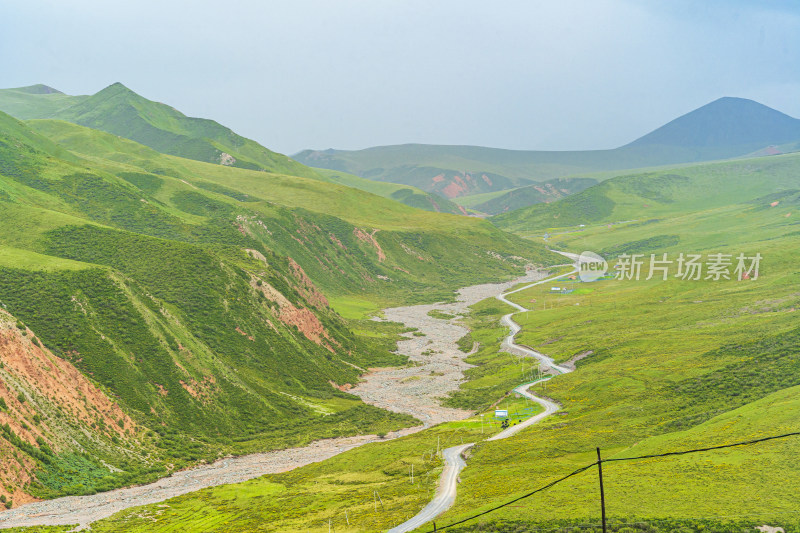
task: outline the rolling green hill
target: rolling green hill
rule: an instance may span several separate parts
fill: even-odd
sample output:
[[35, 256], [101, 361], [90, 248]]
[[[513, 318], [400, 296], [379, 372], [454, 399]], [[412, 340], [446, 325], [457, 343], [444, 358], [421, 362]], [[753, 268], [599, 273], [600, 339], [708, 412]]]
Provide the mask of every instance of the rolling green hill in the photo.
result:
[[513, 211], [517, 209], [540, 203], [549, 203], [584, 190], [598, 183], [597, 179], [585, 177], [587, 178], [560, 178], [534, 185], [517, 188], [476, 203], [470, 202], [470, 207], [477, 211], [492, 215]]
[[616, 177], [555, 203], [535, 205], [493, 217], [492, 221], [499, 227], [521, 233], [541, 232], [554, 228], [573, 228], [579, 225], [604, 224], [635, 220], [642, 222], [688, 211], [745, 202], [757, 197], [797, 187], [797, 172], [800, 157], [797, 153], [776, 156], [711, 163], [675, 169], [633, 174]]
[[22, 120], [37, 119], [59, 119], [101, 130], [136, 141], [159, 152], [212, 163], [255, 170], [264, 170], [319, 179], [360, 189], [424, 210], [457, 214], [465, 214], [458, 206], [439, 196], [425, 192], [413, 187], [390, 184], [380, 184], [340, 172], [315, 171], [267, 149], [253, 141], [242, 137], [214, 121], [187, 117], [172, 107], [145, 99], [118, 82], [91, 96], [70, 96], [44, 85], [0, 90], [0, 110]]
[[81, 102], [88, 96], [71, 96], [45, 85], [40, 84], [31, 86], [11, 89], [0, 89], [0, 110], [21, 120], [53, 116], [64, 109]]
[[[0, 241], [0, 302], [13, 321], [25, 324], [49, 355], [85, 375], [92, 385], [114, 400], [122, 420], [123, 435], [103, 433], [109, 422], [92, 422], [98, 444], [89, 447], [59, 438], [56, 407], [36, 409], [36, 427], [27, 422], [35, 415], [15, 405], [6, 437], [16, 454], [19, 476], [1, 478], [10, 498], [92, 492], [165, 474], [168, 470], [227, 453], [239, 453], [305, 443], [316, 438], [387, 430], [415, 423], [411, 418], [381, 411], [331, 386], [357, 382], [362, 367], [402, 364], [404, 359], [390, 352], [395, 332], [357, 319], [384, 304], [452, 297], [452, 289], [474, 281], [504, 278], [521, 272], [528, 261], [554, 262], [542, 247], [502, 232], [483, 220], [423, 211], [363, 191], [313, 178], [236, 168], [167, 155], [133, 141], [65, 121], [39, 120], [24, 124], [0, 112], [0, 218], [5, 222]], [[32, 397], [45, 397], [47, 385], [40, 376], [24, 386]], [[113, 474], [101, 461], [121, 471]]]
[[161, 152], [197, 160], [242, 168], [283, 172], [296, 175], [311, 175], [312, 171], [284, 156], [271, 151], [251, 140], [238, 135], [229, 129], [211, 120], [187, 117], [172, 107], [148, 100], [119, 83], [115, 83], [93, 95], [52, 115], [39, 116], [34, 118], [58, 118], [131, 139]]
[[365, 191], [394, 200], [409, 206], [428, 211], [456, 214], [468, 214], [459, 205], [437, 194], [426, 192], [416, 187], [386, 182], [381, 182], [370, 180], [342, 172], [333, 171], [328, 169], [316, 169], [324, 180]]

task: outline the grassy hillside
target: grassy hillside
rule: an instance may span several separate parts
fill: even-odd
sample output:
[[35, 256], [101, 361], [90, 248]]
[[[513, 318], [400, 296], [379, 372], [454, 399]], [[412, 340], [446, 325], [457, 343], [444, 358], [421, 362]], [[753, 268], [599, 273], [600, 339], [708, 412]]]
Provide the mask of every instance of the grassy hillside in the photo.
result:
[[[501, 232], [484, 221], [421, 211], [366, 192], [315, 179], [234, 168], [161, 154], [133, 141], [62, 121], [33, 121], [32, 128], [0, 113], [0, 213], [6, 229], [0, 237], [0, 301], [5, 309], [35, 332], [36, 338], [55, 358], [80, 370], [95, 386], [109, 394], [139, 430], [116, 448], [82, 458], [83, 464], [58, 475], [50, 473], [48, 459], [9, 436], [27, 476], [13, 481], [19, 493], [45, 496], [93, 491], [165, 474], [166, 465], [175, 468], [217, 456], [301, 444], [320, 437], [379, 432], [416, 423], [408, 417], [380, 411], [331, 386], [358, 381], [361, 367], [402, 364], [385, 332], [367, 321], [344, 320], [334, 309], [351, 310], [354, 299], [359, 306], [354, 318], [383, 304], [451, 296], [453, 288], [478, 280], [504, 278], [520, 272], [528, 260], [552, 261], [542, 247]], [[73, 444], [53, 448], [57, 462], [89, 449]], [[131, 457], [130, 448], [147, 450], [147, 460]], [[112, 476], [100, 460], [123, 472]], [[42, 413], [43, 423], [56, 428]]]
[[134, 140], [161, 152], [197, 160], [241, 168], [274, 171], [306, 176], [315, 176], [314, 171], [237, 134], [212, 120], [188, 117], [168, 105], [148, 100], [119, 83], [115, 83], [93, 95], [75, 97], [41, 88], [46, 86], [0, 90], [0, 110], [22, 119], [37, 119], [58, 118]]
[[324, 180], [369, 192], [422, 210], [454, 214], [466, 214], [466, 211], [457, 204], [437, 194], [426, 192], [416, 187], [386, 182], [375, 181], [359, 177], [354, 175], [327, 169], [317, 169], [318, 174], [320, 174]]
[[492, 215], [513, 211], [517, 209], [540, 203], [549, 203], [584, 190], [599, 183], [595, 178], [561, 178], [538, 184], [521, 187], [479, 202], [470, 202], [470, 207], [477, 211]]
[[[525, 261], [519, 255], [541, 263], [554, 261], [541, 247], [500, 231], [487, 222], [471, 218], [425, 212], [357, 189], [313, 179], [231, 168], [162, 155], [130, 141], [61, 121], [33, 121], [29, 124], [39, 132], [90, 159], [93, 165], [117, 176], [125, 186], [135, 186], [137, 193], [148, 194], [157, 202], [160, 209], [195, 224], [211, 219], [225, 218], [227, 227], [233, 223], [272, 250], [293, 257], [334, 301], [353, 294], [374, 302], [375, 307], [393, 301], [416, 301], [439, 289], [439, 297], [447, 298], [451, 289], [478, 280], [488, 280], [518, 272]], [[166, 226], [158, 226], [157, 235], [184, 238], [195, 230], [170, 224], [170, 233], [166, 233]], [[504, 259], [498, 259], [487, 252], [495, 253]]]
[[115, 83], [95, 94], [53, 115], [43, 115], [35, 118], [58, 118], [131, 139], [161, 152], [197, 160], [242, 168], [283, 172], [299, 175], [312, 175], [312, 171], [284, 156], [271, 151], [251, 140], [241, 137], [229, 129], [211, 120], [187, 117], [172, 107], [148, 100], [119, 83]]
[[458, 206], [441, 197], [424, 192], [414, 187], [391, 184], [380, 184], [340, 172], [314, 171], [242, 137], [213, 121], [187, 117], [171, 107], [143, 98], [117, 82], [92, 96], [70, 96], [43, 85], [0, 90], [0, 110], [23, 120], [57, 118], [115, 134], [150, 147], [159, 152], [222, 165], [257, 170], [265, 170], [318, 179], [364, 190], [419, 209], [456, 214], [464, 214]]
[[[440, 527], [519, 496], [596, 460], [595, 447], [602, 448], [604, 457], [626, 457], [722, 444], [799, 430], [796, 411], [800, 403], [800, 367], [797, 360], [799, 283], [796, 261], [798, 192], [789, 190], [763, 196], [746, 181], [732, 181], [724, 193], [740, 202], [717, 206], [694, 198], [689, 195], [671, 204], [671, 213], [644, 223], [588, 225], [582, 232], [556, 235], [554, 244], [573, 250], [634, 250], [638, 253], [762, 254], [759, 279], [686, 281], [672, 275], [666, 280], [575, 282], [572, 294], [552, 294], [548, 284], [514, 294], [514, 300], [534, 310], [516, 316], [523, 328], [520, 341], [564, 362], [582, 353], [575, 372], [553, 379], [542, 393], [562, 403], [562, 412], [506, 441], [481, 443], [471, 452], [460, 482], [455, 507], [436, 521]], [[479, 417], [455, 424], [444, 425], [400, 440], [348, 452], [332, 461], [234, 486], [210, 489], [166, 502], [166, 506], [131, 509], [93, 526], [100, 531], [144, 531], [146, 527], [246, 531], [267, 520], [275, 531], [327, 531], [330, 522], [339, 531], [384, 531], [418, 511], [432, 494], [441, 465], [432, 460], [438, 437], [443, 446], [482, 439]], [[631, 463], [613, 463], [604, 467], [607, 508], [613, 531], [741, 531], [764, 523], [789, 529], [796, 526], [797, 459], [800, 455], [800, 438], [740, 448]], [[459, 531], [522, 531], [599, 523], [599, 510], [596, 470], [589, 470], [547, 491], [464, 526]], [[481, 341], [482, 349], [469, 359], [476, 367], [468, 373], [470, 380], [449, 402], [483, 411], [514, 383], [526, 380], [534, 365], [498, 351], [503, 332], [496, 322], [509, 309], [493, 298], [473, 306], [470, 322], [474, 330], [464, 344]], [[761, 170], [760, 177], [782, 184], [782, 165]], [[410, 464], [419, 472], [418, 485], [410, 485]], [[375, 490], [381, 495], [383, 506], [371, 507]], [[638, 195], [648, 180], [632, 180]], [[683, 172], [702, 179], [707, 169]], [[312, 486], [315, 506], [305, 499]], [[640, 206], [639, 219], [648, 212]]]
[[0, 110], [22, 120], [52, 116], [63, 110], [84, 100], [87, 96], [75, 96], [67, 95], [53, 88], [41, 84], [26, 87], [7, 89], [0, 89]]
[[499, 227], [521, 233], [542, 232], [550, 228], [573, 228], [581, 224], [616, 223], [623, 221], [655, 219], [684, 212], [745, 202], [757, 197], [797, 187], [797, 173], [800, 166], [800, 156], [793, 154], [706, 164], [670, 170], [664, 170], [619, 176], [552, 204], [539, 204], [493, 217], [492, 221]]

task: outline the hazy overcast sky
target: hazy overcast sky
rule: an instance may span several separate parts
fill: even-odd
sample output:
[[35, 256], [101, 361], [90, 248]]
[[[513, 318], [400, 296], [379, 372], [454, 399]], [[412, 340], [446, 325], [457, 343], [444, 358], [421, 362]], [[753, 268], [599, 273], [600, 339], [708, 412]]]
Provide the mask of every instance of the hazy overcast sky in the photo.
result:
[[214, 119], [271, 148], [290, 154], [304, 148], [355, 148], [408, 142], [479, 145], [524, 149], [575, 149], [608, 148], [623, 144], [686, 112], [724, 95], [751, 98], [800, 118], [800, 3], [771, 1], [491, 0], [352, 0], [220, 1], [0, 0], [0, 88], [45, 83], [70, 94], [91, 94], [118, 80], [145, 97], [172, 105], [186, 114]]

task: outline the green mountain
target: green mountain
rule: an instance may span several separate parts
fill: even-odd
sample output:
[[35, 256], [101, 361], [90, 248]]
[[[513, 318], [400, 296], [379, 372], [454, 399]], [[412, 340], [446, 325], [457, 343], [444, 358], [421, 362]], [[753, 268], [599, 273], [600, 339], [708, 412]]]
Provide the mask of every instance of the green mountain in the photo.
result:
[[[0, 494], [12, 499], [92, 492], [164, 475], [170, 470], [220, 455], [301, 444], [321, 437], [388, 430], [416, 423], [409, 418], [376, 409], [334, 387], [358, 381], [362, 368], [405, 362], [391, 351], [397, 329], [358, 318], [385, 304], [451, 297], [454, 287], [520, 274], [527, 262], [557, 262], [540, 246], [500, 231], [484, 220], [422, 211], [360, 190], [312, 178], [236, 168], [167, 155], [116, 135], [59, 120], [37, 120], [24, 124], [0, 112], [0, 217], [4, 222], [0, 254], [0, 324], [14, 340], [18, 361], [3, 360], [0, 369], [0, 409], [5, 439], [0, 444], [16, 466], [0, 472]], [[75, 409], [51, 390], [49, 378], [63, 381], [71, 371], [92, 385], [88, 416], [73, 420]], [[35, 358], [48, 362], [52, 374], [28, 373]]]
[[160, 152], [202, 161], [243, 168], [281, 172], [297, 175], [310, 175], [311, 171], [288, 158], [267, 149], [252, 140], [239, 136], [229, 129], [212, 120], [187, 117], [170, 106], [148, 100], [119, 83], [115, 83], [95, 94], [49, 117], [43, 116], [35, 118], [58, 118], [128, 138], [155, 149]]
[[[707, 161], [744, 156], [772, 145], [779, 145], [800, 140], [800, 121], [752, 101], [738, 98], [721, 98], [683, 116], [627, 145], [611, 150], [577, 151], [520, 151], [471, 146], [421, 145], [417, 144], [377, 147], [356, 151], [326, 150], [322, 151], [306, 150], [293, 156], [296, 160], [311, 166], [347, 172], [374, 180], [408, 184], [452, 198], [503, 190], [530, 185], [544, 187], [540, 182], [573, 175]], [[538, 198], [528, 194], [533, 202]]]
[[17, 89], [0, 90], [0, 109], [22, 120], [56, 118], [104, 131], [139, 142], [160, 152], [198, 160], [243, 168], [284, 172], [300, 175], [314, 175], [312, 171], [284, 156], [271, 151], [211, 120], [187, 117], [172, 107], [141, 97], [120, 83], [115, 83], [91, 96], [69, 96], [47, 86], [39, 85]]
[[56, 118], [104, 131], [139, 142], [159, 152], [233, 167], [276, 172], [319, 179], [358, 188], [424, 210], [457, 214], [466, 214], [460, 207], [441, 197], [409, 186], [389, 184], [382, 185], [344, 173], [328, 173], [312, 170], [235, 133], [229, 129], [211, 120], [187, 117], [170, 106], [151, 101], [135, 93], [121, 84], [116, 83], [92, 96], [70, 96], [44, 85], [0, 90], [0, 110], [23, 120]]

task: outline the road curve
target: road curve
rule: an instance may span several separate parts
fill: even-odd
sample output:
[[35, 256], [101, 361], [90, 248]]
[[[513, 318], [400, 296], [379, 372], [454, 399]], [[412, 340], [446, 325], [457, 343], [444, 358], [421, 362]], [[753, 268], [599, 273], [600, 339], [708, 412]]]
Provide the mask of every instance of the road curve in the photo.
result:
[[[389, 530], [388, 533], [404, 533], [412, 531], [433, 520], [451, 507], [455, 501], [459, 473], [467, 466], [461, 454], [476, 443], [470, 443], [449, 448], [444, 450], [445, 465], [436, 494], [429, 504], [411, 519]], [[552, 378], [548, 377], [543, 379], [517, 386], [513, 391], [541, 405], [544, 411], [518, 424], [511, 426], [489, 438], [485, 441], [496, 441], [510, 437], [548, 417], [560, 409], [559, 405], [547, 399], [536, 396], [527, 390], [533, 385]], [[510, 328], [510, 333], [502, 342], [501, 349], [517, 355], [536, 358], [559, 374], [569, 373], [571, 369], [555, 364], [553, 359], [532, 349], [515, 343], [515, 337], [521, 328], [512, 318], [515, 312], [502, 316], [501, 323]], [[550, 277], [498, 295], [497, 299], [515, 308], [520, 312], [529, 311], [524, 307], [505, 298], [511, 294], [570, 275], [578, 271], [578, 267], [573, 264], [574, 269], [568, 273]]]
[[511, 426], [489, 438], [485, 441], [495, 441], [504, 439], [512, 436], [518, 433], [524, 429], [539, 422], [545, 418], [551, 415], [560, 409], [559, 405], [547, 399], [538, 397], [529, 392], [528, 388], [537, 383], [549, 380], [551, 378], [544, 378], [544, 379], [522, 385], [514, 389], [514, 392], [524, 396], [541, 405], [544, 409], [544, 411], [517, 424]]
[[439, 485], [435, 496], [427, 506], [411, 519], [392, 529], [387, 533], [406, 533], [415, 529], [434, 519], [452, 506], [455, 501], [459, 474], [466, 464], [461, 454], [475, 444], [469, 443], [448, 448], [443, 451], [445, 466], [440, 478]]

